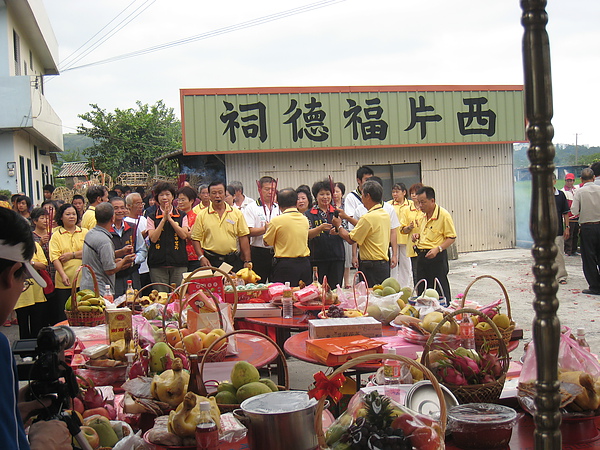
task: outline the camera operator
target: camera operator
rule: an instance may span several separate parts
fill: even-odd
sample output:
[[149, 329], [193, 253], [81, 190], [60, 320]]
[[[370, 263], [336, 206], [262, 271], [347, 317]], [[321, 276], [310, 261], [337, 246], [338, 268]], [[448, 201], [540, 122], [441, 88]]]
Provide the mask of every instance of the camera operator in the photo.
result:
[[[34, 410], [50, 405], [50, 400], [44, 400], [42, 405], [39, 401], [29, 402], [20, 402], [23, 392], [18, 392], [18, 384], [15, 364], [8, 339], [0, 333], [0, 367], [11, 370], [0, 370], [0, 435], [3, 439], [2, 448], [13, 449], [46, 449], [71, 449], [71, 436], [65, 423], [57, 420], [35, 422], [29, 429], [29, 444], [24, 431], [23, 422]], [[35, 248], [31, 230], [27, 222], [22, 220], [15, 212], [4, 208], [0, 208], [0, 279], [0, 321], [4, 321], [11, 313], [28, 279], [33, 278], [40, 286], [45, 286], [43, 279], [32, 267], [30, 262]]]

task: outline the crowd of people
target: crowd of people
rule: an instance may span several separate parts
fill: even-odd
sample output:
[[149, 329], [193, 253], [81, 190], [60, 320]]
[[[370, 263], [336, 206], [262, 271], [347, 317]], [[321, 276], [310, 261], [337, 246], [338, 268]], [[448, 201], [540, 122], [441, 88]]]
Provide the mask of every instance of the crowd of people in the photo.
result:
[[31, 261], [34, 268], [49, 282], [45, 289], [35, 285], [23, 292], [5, 325], [18, 324], [21, 338], [34, 338], [43, 326], [56, 324], [65, 319], [65, 304], [71, 295], [74, 283], [81, 289], [94, 289], [93, 279], [87, 269], [76, 275], [82, 264], [90, 267], [97, 277], [99, 294], [106, 295], [110, 291], [116, 298], [124, 294], [130, 280], [135, 290], [156, 282], [158, 290], [168, 290], [169, 285], [180, 284], [184, 273], [206, 266], [230, 265], [234, 271], [251, 266], [263, 282], [311, 283], [315, 276], [333, 288], [352, 285], [350, 268], [354, 267], [362, 272], [369, 286], [378, 285], [392, 275], [403, 286], [413, 286], [417, 280], [427, 279], [427, 287], [437, 286], [440, 294], [450, 298], [451, 294], [447, 279], [448, 267], [447, 249], [457, 236], [449, 213], [436, 204], [434, 189], [418, 183], [407, 188], [401, 181], [392, 186], [392, 201], [384, 202], [382, 182], [369, 167], [363, 166], [356, 171], [357, 187], [347, 194], [345, 184], [328, 179], [315, 181], [311, 186], [281, 189], [274, 178], [266, 175], [257, 181], [257, 199], [249, 198], [240, 182], [213, 181], [195, 188], [186, 183], [178, 189], [174, 184], [159, 181], [148, 195], [141, 188], [133, 192], [129, 187], [117, 185], [110, 192], [105, 186], [91, 185], [83, 196], [75, 195], [69, 203], [53, 199], [53, 185], [44, 186], [44, 202], [34, 209], [29, 198], [19, 193], [3, 205], [12, 208], [31, 228], [36, 250]]

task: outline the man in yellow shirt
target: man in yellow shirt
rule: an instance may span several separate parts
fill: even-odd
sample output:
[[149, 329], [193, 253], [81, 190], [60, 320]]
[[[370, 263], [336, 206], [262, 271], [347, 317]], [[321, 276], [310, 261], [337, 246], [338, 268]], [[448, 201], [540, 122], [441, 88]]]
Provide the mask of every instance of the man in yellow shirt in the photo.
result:
[[390, 215], [384, 210], [382, 205], [383, 191], [381, 184], [368, 179], [362, 186], [362, 202], [368, 212], [360, 217], [353, 230], [349, 232], [341, 227], [341, 218], [336, 218], [332, 221], [342, 238], [351, 244], [358, 243], [360, 252], [359, 270], [363, 272], [367, 279], [367, 283], [371, 286], [381, 283], [390, 276], [390, 265], [388, 253], [390, 241], [391, 226]]
[[[434, 188], [425, 186], [417, 191], [417, 200], [421, 210], [425, 215], [421, 222], [417, 232], [412, 235], [412, 241], [416, 244], [417, 262], [417, 280], [426, 279], [428, 287], [436, 287], [441, 298], [444, 295], [448, 303], [452, 299], [447, 275], [449, 271], [447, 252], [445, 250], [456, 240], [456, 234], [452, 218], [448, 211], [436, 204]], [[421, 283], [418, 289], [419, 295], [425, 289]], [[436, 277], [440, 281], [442, 292], [435, 281]]]
[[274, 264], [272, 273], [269, 279], [274, 282], [284, 282], [289, 281], [292, 287], [298, 286], [300, 280], [307, 284], [312, 282], [311, 264], [309, 259], [310, 251], [308, 247], [308, 240], [309, 224], [308, 220], [296, 207], [298, 196], [294, 189], [286, 188], [279, 192], [277, 197], [281, 215], [272, 218], [263, 237], [264, 242], [268, 245], [274, 247]]
[[90, 186], [86, 192], [86, 197], [89, 204], [88, 208], [81, 219], [81, 227], [89, 230], [93, 229], [96, 225], [95, 211], [95, 207], [101, 203], [108, 201], [108, 191], [105, 186]]
[[[226, 185], [220, 181], [214, 181], [208, 186], [211, 204], [206, 208], [202, 209], [198, 215], [191, 231], [191, 237], [193, 245], [201, 265], [218, 267], [224, 262], [230, 264], [235, 272], [251, 263], [249, 239], [249, 230], [243, 215], [241, 211], [227, 204], [224, 200]], [[242, 261], [238, 254], [238, 239]]]

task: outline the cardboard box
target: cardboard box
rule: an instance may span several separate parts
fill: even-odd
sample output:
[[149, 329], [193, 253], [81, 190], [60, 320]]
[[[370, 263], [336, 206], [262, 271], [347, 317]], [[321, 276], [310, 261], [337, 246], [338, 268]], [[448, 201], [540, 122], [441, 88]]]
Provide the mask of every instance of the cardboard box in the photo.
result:
[[132, 329], [132, 311], [128, 308], [117, 308], [113, 309], [105, 309], [107, 338], [109, 343], [114, 342], [120, 339], [124, 338], [124, 333], [127, 328]]
[[[238, 295], [238, 305], [244, 303], [267, 303], [271, 301], [271, 296], [268, 288], [263, 288], [265, 289], [260, 289], [237, 291]], [[225, 291], [225, 302], [233, 304], [234, 302], [234, 293], [231, 291]]]
[[371, 317], [358, 317], [354, 318], [341, 318], [319, 319], [309, 320], [309, 338], [314, 339], [340, 337], [346, 336], [361, 335], [368, 337], [377, 337], [382, 336], [382, 323]]
[[325, 365], [332, 366], [340, 365], [351, 359], [356, 357], [370, 354], [383, 353], [383, 342], [378, 341], [359, 335], [355, 335], [335, 338], [319, 339], [306, 340], [306, 347], [307, 354]]
[[246, 304], [238, 304], [236, 314], [236, 318], [251, 317], [280, 317], [282, 313], [281, 309], [275, 306], [269, 304], [263, 303], [248, 303]]

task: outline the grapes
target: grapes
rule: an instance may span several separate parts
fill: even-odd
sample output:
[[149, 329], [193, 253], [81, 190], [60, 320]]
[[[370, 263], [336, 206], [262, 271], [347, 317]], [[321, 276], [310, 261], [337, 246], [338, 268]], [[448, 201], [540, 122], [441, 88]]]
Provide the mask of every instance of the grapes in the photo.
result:
[[336, 305], [332, 305], [328, 308], [327, 315], [328, 317], [333, 318], [341, 318], [345, 317], [343, 308], [340, 307]]
[[383, 430], [376, 429], [377, 427], [366, 421], [365, 417], [359, 417], [346, 431], [339, 441], [350, 444], [350, 449], [363, 450], [412, 450], [410, 440], [403, 434], [402, 430], [389, 427]]

